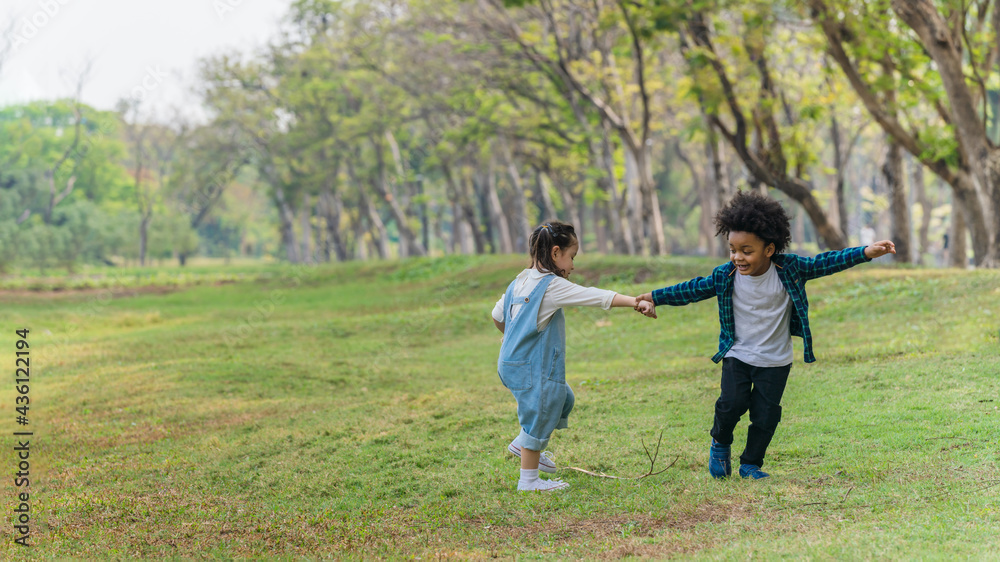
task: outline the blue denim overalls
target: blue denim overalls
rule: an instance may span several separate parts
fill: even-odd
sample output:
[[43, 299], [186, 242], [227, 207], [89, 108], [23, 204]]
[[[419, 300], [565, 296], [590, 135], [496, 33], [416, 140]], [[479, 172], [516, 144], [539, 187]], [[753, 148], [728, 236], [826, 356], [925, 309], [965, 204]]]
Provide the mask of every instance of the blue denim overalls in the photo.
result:
[[[542, 332], [537, 330], [537, 319], [540, 303], [547, 287], [555, 277], [553, 273], [542, 278], [527, 297], [515, 297], [513, 293], [517, 281], [512, 282], [505, 293], [504, 306], [504, 334], [498, 362], [498, 374], [503, 384], [511, 391], [517, 402], [518, 419], [522, 430], [515, 442], [520, 447], [537, 451], [544, 450], [553, 431], [568, 427], [567, 419], [575, 400], [572, 390], [565, 382], [565, 327], [563, 311], [559, 308]], [[521, 305], [516, 315], [511, 317], [511, 306], [519, 300]]]

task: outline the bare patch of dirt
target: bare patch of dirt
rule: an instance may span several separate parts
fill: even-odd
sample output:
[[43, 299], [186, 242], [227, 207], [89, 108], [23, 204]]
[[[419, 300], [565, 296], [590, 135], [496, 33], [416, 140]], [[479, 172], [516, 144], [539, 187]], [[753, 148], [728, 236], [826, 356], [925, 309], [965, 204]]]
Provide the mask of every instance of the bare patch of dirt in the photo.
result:
[[[79, 444], [93, 449], [102, 450], [121, 446], [151, 444], [171, 436], [176, 437], [196, 434], [213, 435], [231, 428], [250, 424], [273, 415], [277, 412], [271, 408], [258, 411], [231, 412], [226, 410], [218, 410], [197, 418], [184, 420], [179, 423], [166, 423], [154, 424], [142, 421], [133, 425], [125, 425], [116, 433], [102, 431], [95, 434], [92, 428], [81, 427], [73, 420], [58, 418], [52, 420], [53, 427]], [[124, 414], [111, 411], [93, 413], [90, 418], [91, 423], [100, 422], [109, 423], [114, 420], [127, 419]]]
[[680, 531], [687, 531], [702, 523], [710, 523], [714, 524], [747, 518], [750, 514], [745, 506], [737, 505], [710, 503], [701, 503], [693, 512], [672, 512], [666, 515], [664, 523], [666, 527]]
[[[29, 290], [25, 289], [7, 290], [0, 290], [0, 301], [11, 300], [9, 301], [24, 300], [29, 301], [59, 299], [63, 298], [70, 299], [81, 297], [101, 295], [102, 297], [109, 293], [113, 299], [133, 297], [150, 294], [161, 295], [172, 293], [192, 286], [179, 287], [175, 286], [161, 286], [151, 285], [124, 289], [120, 288], [98, 288], [76, 289], [57, 288], [49, 290]], [[217, 285], [227, 283], [220, 281]]]
[[[746, 507], [711, 503], [703, 503], [691, 512], [673, 511], [664, 513], [659, 518], [643, 514], [621, 514], [577, 520], [558, 519], [526, 526], [505, 526], [491, 525], [487, 530], [493, 541], [493, 549], [499, 549], [502, 545], [517, 542], [532, 542], [542, 535], [559, 547], [584, 542], [601, 544], [603, 549], [599, 559], [616, 559], [628, 556], [659, 558], [676, 554], [693, 554], [708, 546], [693, 537], [682, 537], [653, 544], [635, 541], [640, 538], [647, 538], [666, 533], [685, 535], [701, 524], [710, 523], [716, 524], [750, 517]], [[469, 520], [472, 524], [484, 527], [487, 522], [482, 520]]]

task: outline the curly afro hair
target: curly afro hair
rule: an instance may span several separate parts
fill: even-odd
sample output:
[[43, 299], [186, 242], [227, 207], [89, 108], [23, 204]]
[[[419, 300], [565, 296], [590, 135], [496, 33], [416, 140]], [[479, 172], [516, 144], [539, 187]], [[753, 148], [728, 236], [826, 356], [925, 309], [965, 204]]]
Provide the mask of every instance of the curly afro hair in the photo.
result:
[[790, 220], [780, 203], [756, 191], [744, 191], [740, 190], [715, 216], [716, 233], [728, 237], [730, 232], [748, 232], [756, 235], [764, 241], [765, 245], [774, 244], [776, 254], [782, 253], [791, 241]]

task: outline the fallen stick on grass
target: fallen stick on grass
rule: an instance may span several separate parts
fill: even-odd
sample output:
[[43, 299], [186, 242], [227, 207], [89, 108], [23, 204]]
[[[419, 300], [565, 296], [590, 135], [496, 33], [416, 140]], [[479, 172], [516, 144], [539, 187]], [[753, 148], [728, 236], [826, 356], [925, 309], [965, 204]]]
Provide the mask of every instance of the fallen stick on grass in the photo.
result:
[[650, 468], [647, 473], [637, 477], [623, 477], [605, 474], [606, 473], [598, 473], [577, 467], [565, 467], [564, 470], [574, 470], [592, 476], [601, 478], [618, 479], [637, 480], [663, 473], [670, 468], [679, 460], [679, 456], [674, 459], [670, 464], [661, 470], [653, 472], [656, 460], [658, 456], [662, 439], [662, 432], [661, 430], [654, 454], [650, 455], [649, 451], [643, 440], [641, 440], [644, 450], [650, 462]]

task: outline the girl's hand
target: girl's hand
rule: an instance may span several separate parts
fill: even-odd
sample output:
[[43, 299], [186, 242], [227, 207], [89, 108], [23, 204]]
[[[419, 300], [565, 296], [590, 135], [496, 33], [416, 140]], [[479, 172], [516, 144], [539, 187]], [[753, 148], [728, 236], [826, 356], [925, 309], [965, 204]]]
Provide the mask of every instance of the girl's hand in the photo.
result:
[[636, 311], [640, 312], [647, 317], [656, 319], [657, 317], [655, 310], [655, 306], [652, 302], [644, 300], [640, 300], [637, 298], [635, 309]]
[[866, 247], [864, 251], [865, 256], [871, 259], [874, 259], [885, 255], [889, 253], [895, 254], [896, 252], [895, 247], [893, 242], [888, 240], [885, 240], [876, 242]]

